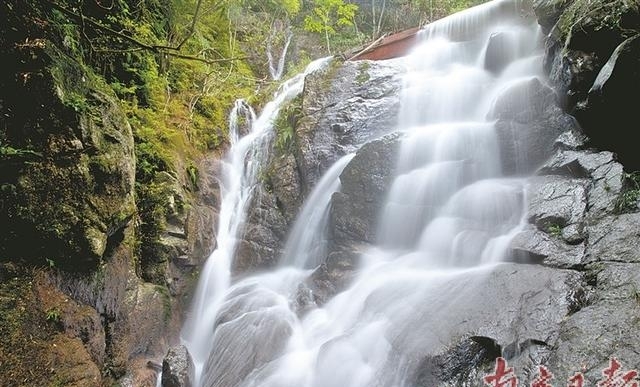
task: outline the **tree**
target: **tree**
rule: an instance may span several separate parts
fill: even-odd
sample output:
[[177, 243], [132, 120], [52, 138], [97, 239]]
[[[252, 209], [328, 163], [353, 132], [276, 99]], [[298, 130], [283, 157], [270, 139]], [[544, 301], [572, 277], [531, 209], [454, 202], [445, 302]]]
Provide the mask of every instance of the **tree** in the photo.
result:
[[342, 0], [314, 0], [314, 7], [311, 13], [304, 18], [304, 29], [310, 32], [315, 32], [324, 34], [328, 53], [331, 54], [330, 42], [329, 37], [336, 34], [336, 28], [343, 26], [348, 26], [353, 25], [354, 16], [359, 7], [355, 4], [346, 3]]

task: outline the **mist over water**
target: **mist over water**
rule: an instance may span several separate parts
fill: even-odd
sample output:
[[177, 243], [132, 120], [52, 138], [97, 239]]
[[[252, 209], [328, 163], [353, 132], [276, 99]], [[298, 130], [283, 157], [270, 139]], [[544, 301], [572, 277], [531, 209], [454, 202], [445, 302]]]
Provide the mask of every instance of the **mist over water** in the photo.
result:
[[[218, 229], [218, 246], [202, 272], [192, 317], [184, 329], [183, 338], [195, 360], [199, 387], [257, 386], [270, 387], [337, 387], [410, 386], [423, 358], [438, 351], [452, 339], [466, 333], [467, 322], [499, 306], [484, 285], [496, 264], [507, 259], [509, 241], [524, 226], [525, 208], [524, 177], [504, 176], [500, 139], [490, 115], [496, 99], [507, 87], [542, 76], [540, 33], [527, 2], [504, 0], [481, 5], [431, 24], [420, 35], [421, 42], [404, 60], [406, 67], [397, 130], [403, 133], [393, 183], [379, 217], [377, 246], [363, 254], [357, 276], [348, 288], [323, 305], [300, 314], [296, 309], [299, 286], [324, 259], [327, 218], [332, 193], [340, 190], [339, 175], [354, 155], [344, 156], [328, 171], [304, 205], [287, 242], [280, 266], [270, 271], [231, 283], [229, 271], [248, 204], [257, 184], [257, 168], [266, 158], [272, 121], [281, 105], [301, 91], [304, 74], [287, 82], [259, 117], [243, 112], [252, 123], [250, 133], [236, 136], [222, 170], [222, 204]], [[462, 301], [481, 296], [484, 302], [471, 304]], [[320, 61], [307, 69], [307, 73], [322, 65]]]

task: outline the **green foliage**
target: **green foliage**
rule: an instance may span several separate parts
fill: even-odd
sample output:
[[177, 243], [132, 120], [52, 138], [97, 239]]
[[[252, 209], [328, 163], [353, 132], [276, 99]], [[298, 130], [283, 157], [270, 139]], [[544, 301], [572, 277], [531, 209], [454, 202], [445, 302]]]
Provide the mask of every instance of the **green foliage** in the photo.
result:
[[265, 12], [277, 17], [283, 16], [294, 17], [300, 12], [302, 5], [301, 0], [245, 0], [243, 1], [237, 1], [235, 5], [237, 7], [247, 7], [256, 12]]
[[329, 37], [336, 34], [338, 28], [346, 26], [352, 26], [355, 14], [359, 7], [356, 4], [346, 3], [342, 0], [314, 0], [314, 6], [312, 12], [305, 17], [304, 22], [304, 28], [306, 31], [324, 34], [327, 51], [330, 55], [331, 51]]
[[197, 167], [191, 162], [190, 162], [186, 169], [187, 173], [187, 174], [192, 185], [195, 189], [198, 189], [199, 173], [199, 171]]
[[298, 96], [281, 109], [275, 120], [274, 125], [276, 131], [275, 146], [278, 154], [284, 154], [290, 151], [295, 139], [295, 128], [302, 112], [302, 100], [301, 96]]
[[562, 236], [562, 232], [563, 228], [561, 225], [557, 224], [551, 224], [549, 225], [548, 225], [546, 230], [549, 235], [556, 238], [561, 238]]
[[614, 210], [615, 213], [620, 214], [634, 211], [638, 209], [638, 203], [640, 199], [640, 171], [637, 171], [625, 174], [626, 187], [616, 202]]
[[15, 158], [27, 159], [32, 158], [42, 158], [42, 154], [38, 152], [28, 149], [17, 149], [10, 146], [6, 146], [0, 145], [0, 160]]
[[51, 322], [56, 323], [60, 322], [61, 318], [61, 311], [56, 307], [55, 307], [46, 311], [46, 320]]
[[361, 85], [367, 82], [370, 78], [368, 71], [370, 67], [370, 63], [365, 61], [361, 61], [358, 67], [358, 74], [355, 79], [357, 84]]
[[374, 39], [386, 32], [398, 31], [423, 25], [464, 9], [486, 2], [487, 0], [372, 0], [363, 3], [358, 13], [355, 20], [360, 30], [367, 35]]

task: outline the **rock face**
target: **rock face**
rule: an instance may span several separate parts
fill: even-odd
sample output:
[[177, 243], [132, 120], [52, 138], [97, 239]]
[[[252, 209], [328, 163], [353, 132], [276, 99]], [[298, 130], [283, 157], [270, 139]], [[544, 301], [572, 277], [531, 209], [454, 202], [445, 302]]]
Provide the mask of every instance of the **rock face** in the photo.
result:
[[[152, 255], [142, 247], [145, 205], [139, 205], [141, 187], [150, 188], [135, 175], [140, 172], [136, 144], [128, 118], [112, 87], [92, 69], [71, 35], [61, 36], [57, 23], [50, 5], [8, 1], [0, 5], [0, 13], [8, 16], [0, 28], [0, 50], [6, 58], [0, 81], [0, 221], [4, 227], [0, 240], [0, 281], [3, 295], [0, 334], [6, 338], [1, 347], [25, 354], [17, 358], [6, 351], [0, 351], [0, 384], [4, 386], [37, 385], [94, 386], [120, 383], [124, 386], [155, 387], [155, 371], [146, 367], [147, 361], [159, 359], [177, 336], [196, 268], [210, 253], [213, 243], [217, 185], [209, 167], [192, 165], [192, 173], [200, 178], [198, 184], [190, 183], [186, 171], [158, 172], [153, 187], [164, 210]], [[15, 297], [24, 297], [29, 314], [11, 307]], [[42, 367], [29, 364], [28, 358], [42, 360]], [[35, 330], [40, 332], [30, 343], [28, 338]]]
[[281, 121], [292, 123], [294, 132], [292, 141], [283, 147], [275, 147], [265, 171], [262, 189], [257, 193], [249, 210], [249, 219], [233, 265], [234, 273], [244, 273], [273, 266], [281, 254], [286, 238], [287, 231], [293, 223], [303, 201], [327, 169], [341, 156], [355, 151], [362, 144], [394, 130], [399, 103], [400, 76], [403, 70], [396, 61], [375, 62], [367, 61], [342, 63], [335, 60], [327, 69], [309, 75], [305, 81], [304, 93], [290, 103], [295, 106], [281, 109], [287, 116]]
[[600, 1], [592, 2], [556, 0], [535, 0], [534, 7], [539, 23], [547, 34], [545, 63], [551, 81], [558, 91], [565, 108], [576, 116], [582, 127], [591, 138], [593, 145], [599, 148], [616, 152], [627, 168], [638, 169], [640, 165], [635, 149], [624, 140], [625, 129], [633, 120], [634, 98], [629, 98], [639, 86], [640, 78], [638, 74], [638, 41], [637, 36], [640, 32], [640, 7], [636, 1]]
[[162, 387], [192, 387], [193, 385], [195, 374], [195, 367], [192, 359], [186, 347], [182, 345], [170, 348], [162, 363]]
[[390, 132], [395, 128], [397, 113], [399, 109], [399, 92], [401, 85], [401, 75], [403, 70], [396, 61], [359, 61], [339, 63], [329, 68], [329, 74], [318, 73], [313, 74], [306, 80], [302, 108], [302, 116], [296, 128], [296, 152], [303, 188], [307, 194], [324, 172], [340, 157], [356, 150], [358, 145]]
[[[0, 82], [6, 97], [2, 97], [3, 110], [8, 113], [2, 115], [3, 147], [1, 169], [3, 190], [1, 200], [5, 203], [0, 214], [3, 223], [13, 225], [0, 242], [3, 256], [23, 256], [35, 261], [43, 261], [45, 256], [60, 266], [83, 270], [93, 269], [101, 260], [112, 238], [116, 238], [135, 212], [134, 196], [135, 158], [133, 152], [133, 136], [127, 119], [116, 103], [116, 98], [81, 68], [79, 64], [68, 58], [51, 42], [42, 40], [41, 45], [22, 48], [15, 53], [20, 57], [35, 57], [40, 70], [19, 81], [5, 76]], [[34, 106], [47, 106], [48, 112], [34, 113]], [[16, 70], [7, 75], [15, 75]]]
[[313, 294], [317, 303], [323, 303], [330, 297], [334, 295], [348, 283], [357, 265], [359, 256], [376, 241], [376, 226], [384, 201], [392, 182], [401, 136], [395, 132], [381, 138], [367, 143], [360, 148], [352, 160], [347, 164], [340, 177], [342, 186], [340, 192], [333, 193], [328, 227], [330, 239], [326, 261], [314, 273], [311, 278]]

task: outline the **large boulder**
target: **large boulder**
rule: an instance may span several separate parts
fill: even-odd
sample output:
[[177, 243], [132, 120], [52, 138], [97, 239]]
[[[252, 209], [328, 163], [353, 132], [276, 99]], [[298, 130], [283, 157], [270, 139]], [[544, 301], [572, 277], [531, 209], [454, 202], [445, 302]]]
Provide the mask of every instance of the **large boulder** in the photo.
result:
[[311, 276], [312, 288], [317, 302], [322, 303], [343, 288], [349, 281], [357, 265], [359, 256], [376, 241], [378, 215], [383, 207], [385, 198], [392, 183], [401, 137], [398, 133], [393, 133], [367, 143], [361, 147], [340, 175], [341, 190], [332, 195], [329, 219], [329, 242], [327, 259]]
[[638, 309], [638, 290], [640, 283], [639, 267], [637, 263], [607, 263], [599, 267], [594, 266], [587, 273], [595, 284], [594, 295], [589, 298], [590, 302], [566, 318], [560, 326], [559, 339], [546, 364], [554, 373], [557, 380], [566, 380], [577, 372], [583, 372], [585, 377], [585, 385], [593, 385], [602, 380], [602, 371], [609, 367], [611, 358], [616, 357], [627, 371], [633, 368], [640, 362], [635, 339], [640, 332], [637, 314], [633, 312]]
[[537, 177], [530, 180], [527, 189], [527, 196], [529, 200], [529, 209], [528, 214], [529, 222], [536, 225], [539, 230], [561, 232], [562, 238], [569, 243], [577, 243], [583, 240], [584, 220], [587, 208], [587, 190], [589, 182], [585, 179], [568, 179], [557, 176], [547, 176], [545, 177]]
[[[401, 354], [407, 357], [414, 356], [421, 360], [416, 367], [413, 385], [423, 386], [446, 385], [481, 385], [482, 366], [492, 366], [496, 356], [506, 357], [522, 380], [527, 380], [526, 370], [543, 363], [549, 350], [555, 346], [560, 336], [559, 325], [573, 307], [573, 292], [580, 285], [581, 277], [574, 271], [547, 268], [537, 265], [503, 264], [469, 273], [457, 274], [440, 289], [431, 290], [432, 295], [425, 295], [426, 298], [435, 297], [432, 293], [448, 295], [449, 302], [435, 301], [440, 310], [436, 317], [432, 314], [433, 303], [417, 307], [411, 311], [412, 316], [406, 326], [412, 326], [410, 330], [397, 332], [397, 337], [388, 338], [411, 352]], [[449, 342], [444, 343], [439, 340], [445, 335], [453, 339]], [[449, 316], [465, 316], [464, 319], [445, 319]], [[411, 337], [415, 342], [402, 346]], [[415, 330], [423, 334], [415, 339]], [[446, 322], [432, 320], [444, 318]], [[412, 292], [420, 291], [419, 287]]]
[[584, 151], [560, 150], [539, 169], [538, 174], [557, 175], [578, 178], [590, 178], [592, 187], [588, 191], [587, 200], [589, 209], [587, 218], [592, 219], [600, 217], [615, 211], [625, 187], [625, 176], [622, 165], [616, 161], [615, 156], [610, 152], [601, 152], [595, 153]]

